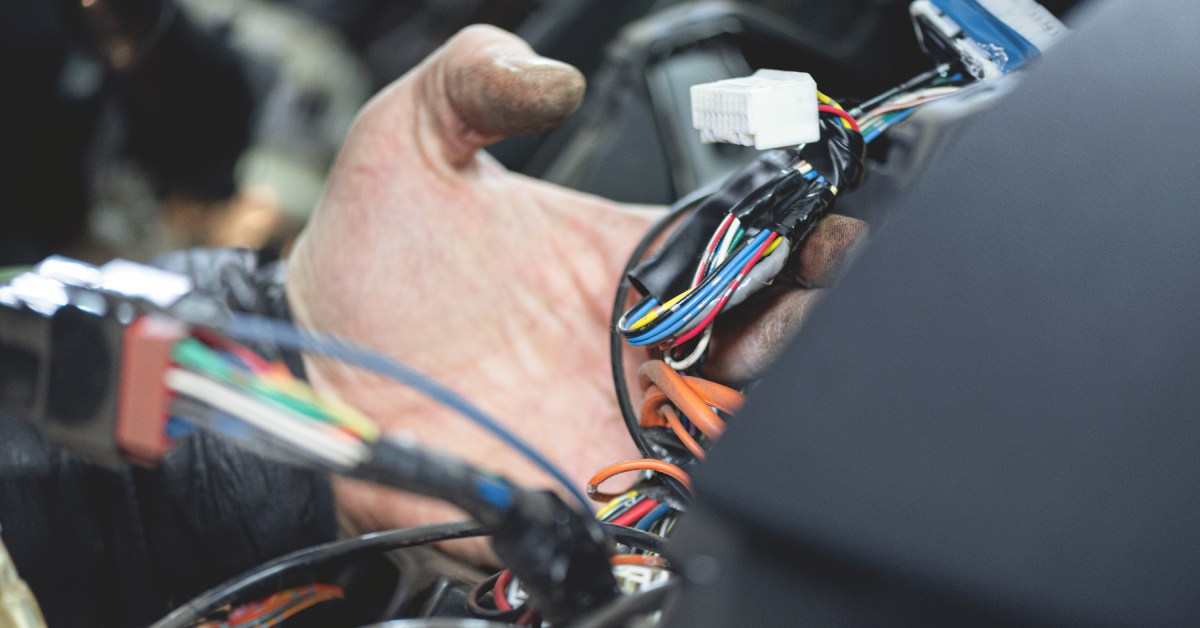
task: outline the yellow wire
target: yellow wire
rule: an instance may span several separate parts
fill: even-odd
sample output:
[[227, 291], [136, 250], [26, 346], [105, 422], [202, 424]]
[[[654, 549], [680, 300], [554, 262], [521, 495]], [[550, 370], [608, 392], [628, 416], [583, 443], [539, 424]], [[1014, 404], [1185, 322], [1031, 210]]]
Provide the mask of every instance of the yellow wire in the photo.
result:
[[[818, 90], [817, 94], [818, 100], [822, 103], [836, 108], [842, 111], [846, 111], [840, 104]], [[844, 128], [851, 129], [852, 127], [848, 121], [840, 118], [842, 124]]]
[[[654, 320], [664, 312], [668, 311], [677, 303], [688, 296], [695, 288], [689, 288], [688, 290], [675, 297], [666, 303], [656, 308], [645, 315], [631, 326], [630, 325], [629, 330], [635, 330], [645, 326]], [[764, 256], [770, 254], [779, 244], [781, 240], [777, 238], [774, 243], [764, 252]]]
[[361, 412], [349, 405], [337, 399], [321, 398], [320, 402], [322, 407], [333, 417], [339, 420], [347, 427], [358, 434], [370, 443], [379, 439], [381, 433], [377, 425]]
[[763, 258], [764, 257], [771, 254], [782, 242], [782, 238], [776, 238], [763, 254]]
[[285, 393], [318, 406], [332, 419], [361, 437], [365, 440], [373, 442], [380, 437], [380, 429], [368, 417], [348, 404], [337, 399], [320, 395], [308, 385], [294, 378], [289, 373], [276, 371], [265, 375], [264, 379]]
[[596, 519], [602, 519], [614, 510], [618, 506], [622, 503], [637, 496], [639, 491], [633, 490], [623, 495], [617, 497], [612, 500], [605, 506], [596, 513]]
[[692, 292], [693, 288], [689, 289], [670, 300], [666, 303], [652, 310], [632, 325], [629, 329], [632, 330], [638, 329], [655, 320], [659, 315], [668, 310], [680, 301], [688, 296]]

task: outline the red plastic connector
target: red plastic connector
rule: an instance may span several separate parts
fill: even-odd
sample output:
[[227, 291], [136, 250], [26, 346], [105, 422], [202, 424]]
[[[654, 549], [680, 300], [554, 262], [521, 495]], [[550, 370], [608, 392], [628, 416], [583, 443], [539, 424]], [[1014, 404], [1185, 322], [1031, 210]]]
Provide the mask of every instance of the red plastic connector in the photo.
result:
[[187, 336], [188, 327], [180, 322], [143, 316], [127, 326], [124, 338], [116, 426], [117, 442], [123, 454], [129, 461], [146, 466], [155, 465], [170, 448], [172, 443], [165, 433], [165, 426], [170, 414], [171, 394], [164, 382], [165, 374], [172, 362], [171, 355], [172, 346]]

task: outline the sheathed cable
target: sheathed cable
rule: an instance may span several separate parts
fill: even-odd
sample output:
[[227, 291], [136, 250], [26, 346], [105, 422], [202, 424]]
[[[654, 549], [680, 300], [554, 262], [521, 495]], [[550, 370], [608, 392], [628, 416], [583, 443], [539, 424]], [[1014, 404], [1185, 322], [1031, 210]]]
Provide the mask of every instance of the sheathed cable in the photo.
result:
[[598, 490], [599, 485], [615, 475], [635, 471], [651, 471], [664, 474], [678, 481], [690, 491], [691, 485], [690, 476], [676, 465], [657, 459], [638, 459], [615, 463], [597, 472], [588, 482], [587, 492], [594, 499], [598, 501], [608, 501], [620, 495], [618, 494], [604, 493]]

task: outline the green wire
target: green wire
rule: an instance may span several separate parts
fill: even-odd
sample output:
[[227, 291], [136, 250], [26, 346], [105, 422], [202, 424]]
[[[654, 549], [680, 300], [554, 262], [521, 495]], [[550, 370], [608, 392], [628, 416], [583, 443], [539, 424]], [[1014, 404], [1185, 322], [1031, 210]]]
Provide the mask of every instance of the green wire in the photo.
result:
[[739, 226], [732, 239], [730, 245], [727, 249], [727, 251], [733, 251], [742, 238], [745, 233], [745, 229], [741, 226]]
[[203, 343], [193, 338], [187, 338], [176, 344], [172, 350], [172, 358], [179, 364], [223, 382], [231, 384], [240, 389], [292, 411], [323, 422], [334, 424], [340, 424], [319, 406], [288, 394], [254, 376], [245, 373], [233, 367], [222, 357]]

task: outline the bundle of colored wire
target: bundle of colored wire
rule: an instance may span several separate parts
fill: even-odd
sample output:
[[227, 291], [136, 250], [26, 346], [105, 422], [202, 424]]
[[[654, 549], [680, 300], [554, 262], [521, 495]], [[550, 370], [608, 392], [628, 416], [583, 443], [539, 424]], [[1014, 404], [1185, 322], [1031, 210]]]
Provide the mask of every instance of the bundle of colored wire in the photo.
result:
[[[691, 368], [707, 352], [713, 320], [728, 306], [735, 305], [773, 278], [777, 270], [751, 283], [753, 290], [740, 290], [752, 271], [763, 259], [781, 248], [781, 255], [771, 267], [781, 270], [790, 251], [789, 242], [773, 229], [759, 229], [742, 224], [741, 217], [764, 208], [768, 210], [782, 201], [775, 194], [786, 195], [796, 191], [797, 175], [821, 185], [826, 185], [836, 194], [838, 190], [808, 163], [802, 160], [794, 163], [773, 180], [730, 209], [710, 238], [703, 252], [689, 288], [660, 304], [651, 294], [625, 313], [618, 322], [617, 330], [631, 346], [679, 347], [698, 337], [697, 345], [684, 357], [668, 355], [669, 364], [680, 370]], [[860, 130], [859, 123], [839, 103], [818, 92], [820, 112], [835, 115], [843, 126], [857, 134]]]
[[177, 343], [172, 352], [173, 360], [183, 367], [234, 387], [245, 393], [282, 409], [296, 412], [307, 418], [334, 426], [359, 439], [369, 442], [379, 439], [379, 429], [369, 418], [348, 405], [316, 393], [310, 386], [294, 377], [284, 365], [268, 363], [243, 346], [221, 339], [211, 340], [217, 347], [211, 347], [193, 337]]
[[194, 372], [173, 367], [166, 374], [167, 387], [178, 394], [212, 407], [224, 414], [243, 422], [257, 431], [268, 435], [274, 441], [304, 455], [308, 460], [331, 470], [341, 471], [350, 470], [369, 458], [369, 452], [363, 442], [345, 432], [300, 413], [246, 393], [228, 385]]
[[[691, 288], [661, 305], [657, 304], [652, 297], [648, 297], [631, 309], [618, 325], [618, 331], [625, 336], [629, 344], [635, 346], [680, 344], [700, 333], [720, 311], [749, 272], [778, 240], [778, 234], [768, 230], [762, 230], [736, 248], [733, 255]], [[735, 230], [731, 246], [735, 245], [740, 237]]]
[[900, 94], [885, 101], [862, 116], [860, 122], [865, 142], [869, 143], [875, 140], [890, 127], [910, 116], [919, 106], [956, 94], [964, 88], [955, 84], [933, 87], [927, 87]]
[[327, 357], [370, 371], [414, 388], [434, 400], [455, 410], [523, 455], [562, 485], [584, 509], [588, 508], [587, 498], [562, 470], [527, 442], [448, 387], [384, 354], [364, 348], [339, 338], [311, 330], [298, 328], [286, 322], [245, 314], [232, 314], [227, 325], [219, 330], [227, 336], [245, 341], [265, 343]]

